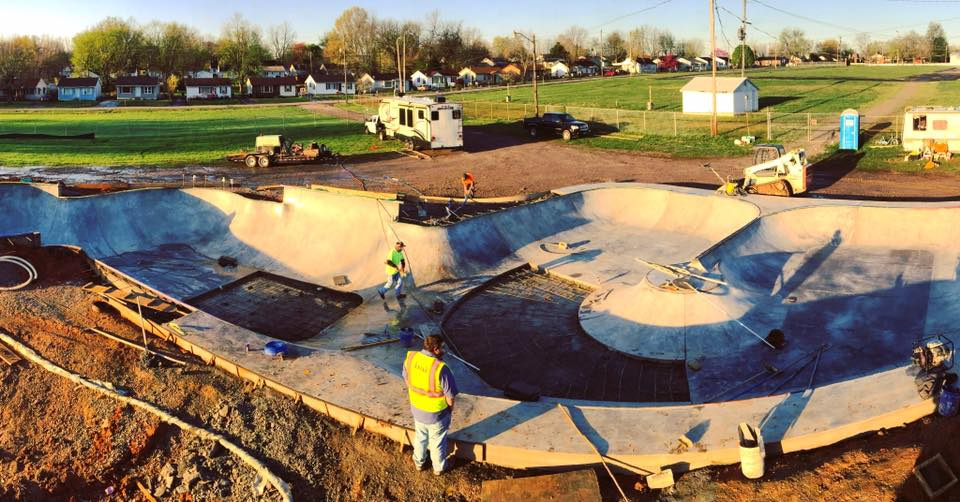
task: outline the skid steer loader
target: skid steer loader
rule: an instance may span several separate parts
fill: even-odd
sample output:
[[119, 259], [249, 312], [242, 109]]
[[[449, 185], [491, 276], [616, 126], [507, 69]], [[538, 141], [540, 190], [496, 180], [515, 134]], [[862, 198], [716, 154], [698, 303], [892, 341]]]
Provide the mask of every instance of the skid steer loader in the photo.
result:
[[744, 178], [737, 180], [720, 180], [724, 183], [717, 191], [727, 195], [754, 194], [784, 196], [788, 197], [806, 192], [812, 179], [812, 172], [803, 149], [797, 149], [786, 152], [783, 146], [778, 144], [759, 144], [754, 149], [754, 165], [743, 169]]

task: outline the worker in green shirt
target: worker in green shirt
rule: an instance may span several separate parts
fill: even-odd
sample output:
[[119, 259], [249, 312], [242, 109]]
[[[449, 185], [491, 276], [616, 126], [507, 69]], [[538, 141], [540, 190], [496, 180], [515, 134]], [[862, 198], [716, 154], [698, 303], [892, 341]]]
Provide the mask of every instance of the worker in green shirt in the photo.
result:
[[402, 299], [406, 297], [402, 292], [403, 280], [407, 273], [404, 252], [405, 245], [402, 241], [397, 241], [394, 248], [389, 252], [386, 262], [386, 274], [388, 279], [384, 286], [378, 288], [378, 292], [381, 298], [385, 300], [385, 293], [391, 288], [395, 288], [397, 298]]

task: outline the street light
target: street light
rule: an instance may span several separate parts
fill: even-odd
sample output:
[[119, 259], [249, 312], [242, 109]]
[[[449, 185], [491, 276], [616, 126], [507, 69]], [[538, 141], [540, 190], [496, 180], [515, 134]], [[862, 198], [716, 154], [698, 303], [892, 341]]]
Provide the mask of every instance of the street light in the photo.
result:
[[514, 31], [515, 36], [524, 38], [532, 43], [533, 51], [533, 89], [535, 109], [535, 116], [539, 116], [539, 103], [537, 81], [537, 58], [536, 39], [536, 35], [532, 33], [532, 38], [525, 35], [519, 32]]
[[404, 30], [396, 39], [395, 43], [397, 55], [397, 64], [398, 76], [400, 88], [400, 93], [405, 92], [406, 84], [405, 76], [406, 42], [406, 37], [411, 34]]

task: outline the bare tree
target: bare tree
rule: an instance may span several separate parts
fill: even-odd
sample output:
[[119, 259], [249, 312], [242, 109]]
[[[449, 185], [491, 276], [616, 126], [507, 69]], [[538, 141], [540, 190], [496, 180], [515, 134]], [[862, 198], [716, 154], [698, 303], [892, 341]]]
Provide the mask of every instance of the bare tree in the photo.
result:
[[290, 53], [290, 49], [296, 37], [296, 33], [288, 22], [284, 21], [283, 23], [270, 27], [268, 43], [269, 42], [273, 57], [282, 64], [285, 64]]
[[862, 32], [855, 35], [854, 40], [854, 46], [857, 52], [861, 59], [870, 57], [871, 56], [869, 48], [870, 48], [871, 40], [870, 33]]
[[[567, 52], [574, 61], [587, 52], [588, 40], [588, 34], [586, 30], [579, 26], [572, 26], [558, 36], [556, 41], [563, 45]], [[537, 44], [545, 47], [549, 47], [547, 44]]]

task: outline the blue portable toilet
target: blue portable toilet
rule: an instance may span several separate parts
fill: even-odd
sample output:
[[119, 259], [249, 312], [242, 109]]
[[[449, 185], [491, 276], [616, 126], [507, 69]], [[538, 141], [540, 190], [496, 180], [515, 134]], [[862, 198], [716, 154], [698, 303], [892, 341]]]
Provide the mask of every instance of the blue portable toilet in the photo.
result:
[[860, 123], [860, 117], [858, 111], [851, 109], [847, 109], [842, 112], [840, 119], [840, 135], [839, 150], [859, 150]]

